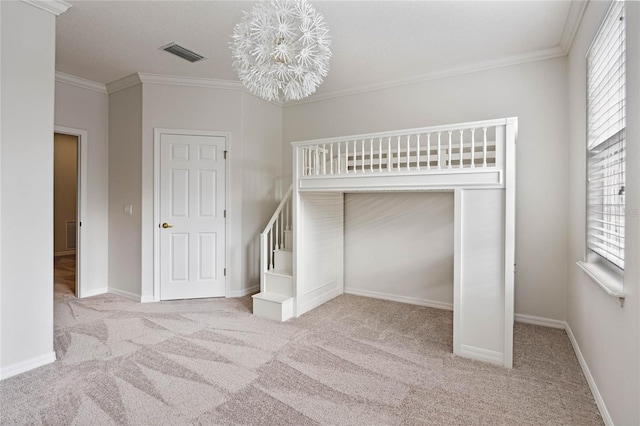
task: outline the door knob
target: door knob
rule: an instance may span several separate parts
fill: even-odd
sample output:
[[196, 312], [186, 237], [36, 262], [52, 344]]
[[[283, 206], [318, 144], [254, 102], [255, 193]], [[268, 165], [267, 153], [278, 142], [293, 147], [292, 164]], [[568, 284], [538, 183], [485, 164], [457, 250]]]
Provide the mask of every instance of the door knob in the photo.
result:
[[168, 228], [172, 228], [173, 226], [168, 224], [168, 223], [165, 222], [164, 224], [163, 222], [162, 226], [161, 224], [162, 228], [166, 229]]

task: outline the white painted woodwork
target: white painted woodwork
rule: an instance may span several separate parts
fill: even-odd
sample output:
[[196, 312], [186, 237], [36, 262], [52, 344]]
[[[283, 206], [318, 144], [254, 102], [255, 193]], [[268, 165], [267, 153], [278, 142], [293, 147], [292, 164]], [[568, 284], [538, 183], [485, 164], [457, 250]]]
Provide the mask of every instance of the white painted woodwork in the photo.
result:
[[[298, 316], [344, 292], [344, 192], [454, 190], [454, 295], [453, 353], [461, 356], [510, 367], [513, 361], [515, 210], [515, 144], [518, 119], [511, 118], [379, 134], [294, 143], [294, 172], [296, 179], [261, 236], [261, 260], [263, 275], [260, 293], [254, 296], [254, 314], [282, 321], [292, 316]], [[281, 231], [283, 217], [290, 206], [292, 221], [286, 232]], [[292, 250], [292, 274], [286, 269], [289, 265], [282, 250], [283, 238], [285, 250]], [[332, 159], [335, 154], [337, 164], [345, 164], [344, 173], [333, 173]], [[438, 134], [438, 143], [436, 151], [431, 151], [431, 134]], [[425, 134], [427, 150], [422, 154], [419, 140], [421, 134]], [[482, 143], [478, 152], [475, 133], [479, 128], [482, 132]], [[387, 141], [386, 162], [382, 162], [384, 137]], [[380, 297], [381, 292], [362, 292], [358, 294]], [[422, 156], [426, 158], [425, 167], [419, 168]], [[288, 241], [293, 231], [293, 245]]]
[[427, 174], [425, 169], [402, 173], [366, 174], [359, 173], [354, 175], [344, 176], [336, 175], [322, 176], [317, 178], [307, 177], [298, 179], [298, 191], [303, 192], [331, 192], [386, 191], [393, 190], [397, 191], [410, 190], [448, 190], [459, 187], [501, 187], [503, 183], [503, 171], [496, 169], [454, 169], [437, 171], [433, 168]]
[[[160, 237], [160, 296], [162, 300], [225, 296], [225, 185], [225, 164], [224, 153], [226, 142], [225, 137], [175, 134], [166, 133], [160, 136]], [[162, 227], [165, 222], [169, 228]]]
[[[291, 201], [292, 185], [281, 201], [275, 212], [266, 226], [260, 237], [261, 281], [264, 277], [265, 272], [276, 269], [291, 271], [291, 267], [287, 267], [276, 263], [276, 252], [281, 251], [291, 251], [293, 246], [290, 235], [292, 223], [291, 212]], [[260, 291], [265, 291], [262, 287]]]
[[293, 298], [276, 294], [270, 294], [260, 293], [252, 296], [253, 304], [253, 314], [257, 316], [277, 321], [285, 321], [293, 317]]
[[[354, 174], [390, 172], [397, 174], [406, 174], [412, 172], [412, 167], [418, 171], [421, 165], [426, 167], [425, 174], [432, 166], [437, 172], [448, 171], [453, 168], [464, 169], [473, 169], [478, 168], [499, 170], [503, 167], [501, 155], [504, 151], [503, 143], [505, 119], [464, 123], [448, 126], [437, 126], [371, 134], [332, 138], [292, 143], [294, 149], [302, 151], [300, 161], [303, 166], [299, 178], [332, 175], [322, 166], [335, 157], [345, 160], [345, 174]], [[482, 131], [483, 138], [480, 147], [476, 142], [475, 131]], [[432, 135], [437, 135], [438, 141], [437, 147], [432, 147], [431, 140]], [[426, 149], [422, 150], [420, 142], [421, 137], [427, 140]], [[381, 140], [386, 138], [386, 153]], [[381, 158], [386, 157], [384, 168]], [[441, 139], [445, 134], [446, 142]], [[376, 168], [376, 156], [379, 161]], [[376, 139], [380, 142], [374, 145]]]
[[292, 297], [293, 293], [293, 282], [292, 275], [286, 271], [271, 270], [264, 273], [264, 291], [261, 293], [270, 294], [276, 294], [289, 297]]
[[[90, 232], [93, 235], [95, 228], [88, 225], [92, 220], [87, 220], [89, 203], [88, 196], [90, 192], [88, 189], [89, 184], [88, 159], [88, 132], [84, 130], [56, 125], [54, 129], [57, 134], [76, 136], [78, 142], [77, 183], [77, 196], [78, 202], [76, 215], [78, 219], [79, 225], [76, 230], [77, 234], [77, 247], [75, 251], [76, 257], [76, 297], [83, 298], [95, 291], [95, 282], [101, 268], [99, 266], [102, 262], [93, 262], [96, 260], [92, 255], [92, 251], [98, 248], [88, 244]], [[60, 90], [56, 84], [56, 97]], [[58, 116], [58, 111], [56, 107], [56, 120]], [[90, 271], [88, 267], [90, 263], [92, 267]]]
[[285, 231], [285, 247], [293, 249], [293, 231], [290, 229]]
[[290, 276], [292, 273], [292, 262], [293, 254], [291, 250], [275, 250], [273, 254], [274, 254], [274, 263], [278, 270], [287, 272]]
[[344, 198], [342, 193], [302, 193], [297, 191], [293, 193], [294, 201], [294, 263], [293, 267], [294, 277], [294, 294], [295, 300], [294, 315], [298, 316], [322, 304], [336, 296], [343, 293], [344, 288], [343, 259], [343, 228]]
[[[293, 221], [292, 212], [292, 194], [293, 186], [291, 186], [281, 201], [264, 230], [260, 235], [260, 293], [253, 296], [253, 314], [259, 316], [280, 321], [284, 321], [291, 318], [293, 310], [293, 279], [292, 275], [293, 239], [292, 225]], [[307, 168], [312, 162], [309, 151], [303, 159], [303, 167]]]
[[504, 351], [505, 291], [504, 281], [505, 267], [504, 231], [505, 217], [505, 191], [501, 189], [457, 189], [455, 195], [455, 202], [454, 297], [454, 353], [460, 355], [502, 365], [505, 357]]
[[[294, 181], [292, 210], [294, 239], [293, 250], [293, 280], [294, 316], [298, 316], [344, 292], [343, 269], [343, 192], [419, 191], [454, 191], [454, 354], [511, 367], [513, 358], [515, 211], [515, 143], [517, 131], [517, 118], [509, 118], [460, 124], [292, 143], [294, 151]], [[344, 173], [327, 173], [322, 165], [327, 155], [336, 156], [336, 162], [344, 165]], [[426, 140], [426, 149], [422, 152], [419, 139]], [[378, 298], [381, 292], [363, 292]], [[437, 137], [437, 145], [433, 143], [432, 137]]]

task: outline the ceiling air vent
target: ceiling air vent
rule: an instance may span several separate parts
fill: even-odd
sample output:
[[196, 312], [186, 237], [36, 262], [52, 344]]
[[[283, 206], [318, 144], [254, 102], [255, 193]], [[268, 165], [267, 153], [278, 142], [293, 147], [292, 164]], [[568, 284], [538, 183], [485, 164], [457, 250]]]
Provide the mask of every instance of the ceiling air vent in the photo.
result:
[[180, 57], [188, 61], [193, 62], [197, 62], [202, 60], [206, 58], [198, 54], [175, 43], [171, 43], [159, 48]]

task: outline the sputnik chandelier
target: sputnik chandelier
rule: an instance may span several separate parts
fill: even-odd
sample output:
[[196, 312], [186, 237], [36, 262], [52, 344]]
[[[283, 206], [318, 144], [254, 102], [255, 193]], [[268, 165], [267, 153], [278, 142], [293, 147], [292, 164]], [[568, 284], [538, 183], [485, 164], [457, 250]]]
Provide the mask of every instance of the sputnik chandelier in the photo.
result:
[[250, 13], [245, 12], [241, 21], [235, 26], [230, 45], [235, 66], [240, 79], [250, 92], [268, 101], [277, 100], [299, 100], [313, 94], [328, 73], [331, 54], [328, 30], [323, 18], [306, 0], [275, 0], [258, 2]]

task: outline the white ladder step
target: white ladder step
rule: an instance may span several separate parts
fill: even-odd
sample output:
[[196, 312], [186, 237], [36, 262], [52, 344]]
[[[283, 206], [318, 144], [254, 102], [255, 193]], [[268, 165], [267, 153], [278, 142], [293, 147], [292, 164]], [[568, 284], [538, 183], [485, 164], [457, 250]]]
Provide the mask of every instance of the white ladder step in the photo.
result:
[[285, 246], [286, 250], [291, 251], [293, 247], [293, 230], [285, 230], [284, 233], [285, 239], [284, 244], [284, 248]]
[[273, 294], [277, 294], [282, 296], [291, 297], [293, 296], [293, 277], [289, 271], [271, 270], [264, 273], [263, 277], [264, 281], [262, 289], [266, 293]]
[[253, 314], [260, 317], [282, 322], [291, 318], [293, 310], [293, 298], [291, 297], [266, 292], [262, 292], [252, 296], [253, 300]]
[[274, 250], [274, 263], [277, 270], [283, 271], [287, 271], [288, 275], [292, 275], [292, 269], [293, 255], [292, 251], [288, 250]]

